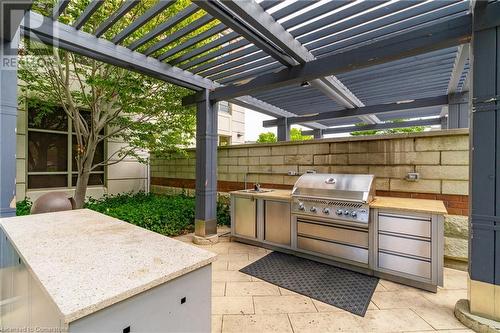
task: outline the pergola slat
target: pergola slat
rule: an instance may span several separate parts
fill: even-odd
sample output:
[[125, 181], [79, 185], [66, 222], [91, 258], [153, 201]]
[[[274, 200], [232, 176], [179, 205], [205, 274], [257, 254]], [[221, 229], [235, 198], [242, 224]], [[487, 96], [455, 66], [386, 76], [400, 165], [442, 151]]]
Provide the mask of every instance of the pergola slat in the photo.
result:
[[170, 29], [188, 17], [192, 15], [199, 10], [198, 7], [192, 4], [182, 10], [146, 34], [146, 35], [135, 41], [128, 46], [131, 50], [135, 50], [153, 39], [163, 33]]
[[[373, 105], [353, 109], [335, 110], [327, 112], [323, 112], [316, 115], [311, 116], [293, 117], [287, 119], [290, 124], [296, 124], [341, 118], [354, 117], [362, 115], [377, 114], [404, 110], [408, 110], [436, 106], [448, 105], [448, 96], [445, 95], [434, 97], [421, 99], [405, 103], [397, 103]], [[277, 125], [277, 120], [268, 120], [263, 122], [263, 127], [272, 127]]]
[[[191, 51], [181, 56], [171, 60], [169, 63], [172, 65], [176, 65], [180, 63], [184, 62], [197, 56], [201, 54], [209, 51], [216, 48], [221, 45], [228, 43], [240, 37], [237, 33], [231, 31], [230, 33], [202, 46]], [[185, 68], [193, 67], [188, 64], [184, 64], [190, 66]], [[209, 56], [208, 52], [205, 56]]]
[[[199, 64], [203, 63], [207, 60], [228, 53], [226, 52], [231, 52], [247, 45], [249, 45], [248, 41], [244, 39], [242, 39], [231, 43], [230, 43], [228, 47], [219, 49], [213, 52], [211, 52], [207, 54], [195, 59], [185, 64], [180, 65], [179, 67], [183, 69], [189, 69]], [[196, 68], [195, 70], [192, 72], [196, 72]]]
[[[390, 39], [374, 42], [366, 46], [354, 49], [350, 51], [321, 58], [300, 66], [295, 66], [290, 69], [285, 69], [280, 72], [262, 75], [247, 83], [238, 85], [233, 85], [216, 89], [210, 96], [215, 100], [222, 100], [244, 94], [244, 95], [288, 85], [299, 84], [304, 81], [328, 75], [341, 73], [360, 68], [367, 67], [400, 59], [432, 51], [465, 43], [470, 40], [471, 28], [471, 15], [463, 15], [463, 16], [434, 25], [402, 33]], [[191, 103], [196, 99], [192, 97], [184, 99], [186, 103]]]
[[[233, 54], [233, 48], [228, 49], [223, 49], [231, 46], [232, 45], [223, 46], [223, 48], [220, 52], [218, 49], [218, 53], [214, 55], [206, 54], [203, 60], [206, 64], [201, 68], [205, 69], [208, 68], [212, 68], [218, 64], [224, 63], [229, 59], [225, 59], [221, 62], [220, 58], [213, 60], [212, 59], [217, 58], [221, 54], [229, 53]], [[213, 46], [209, 48], [203, 48], [203, 50], [194, 50], [181, 59], [169, 63], [174, 65], [190, 59], [197, 55], [207, 52], [229, 41], [224, 35], [224, 39], [219, 42], [213, 41]], [[259, 48], [251, 48], [243, 49], [236, 52], [242, 57], [253, 52]], [[283, 18], [283, 14], [286, 14], [286, 11], [278, 11], [272, 15], [277, 20]], [[228, 34], [233, 37], [231, 41], [241, 36], [234, 32]], [[192, 65], [189, 65], [183, 69], [194, 67], [195, 64]], [[249, 45], [251, 42], [246, 41], [245, 45]], [[265, 9], [262, 2], [259, 4]], [[264, 56], [266, 53], [261, 51]], [[231, 59], [235, 59], [238, 57], [234, 57]], [[202, 62], [197, 62], [196, 64], [199, 64]], [[214, 61], [210, 63], [210, 60]]]
[[96, 29], [95, 33], [96, 37], [100, 37], [107, 31], [121, 18], [125, 15], [136, 6], [140, 3], [140, 0], [127, 0], [122, 4], [118, 10], [117, 10], [106, 20]]
[[73, 27], [78, 30], [82, 28], [83, 26], [90, 18], [99, 8], [101, 6], [105, 3], [101, 0], [93, 0], [84, 10], [82, 14], [78, 17], [76, 21], [74, 22]]
[[167, 37], [155, 44], [148, 48], [143, 54], [150, 55], [159, 50], [183, 37], [192, 32], [198, 29], [214, 20], [215, 19], [211, 16], [207, 14], [202, 17], [194, 22], [176, 31]]
[[[253, 45], [242, 49], [240, 48], [248, 44], [242, 42], [238, 48], [238, 49], [234, 51], [227, 54], [221, 50], [219, 53], [223, 55], [222, 56], [212, 61], [208, 62], [202, 62], [202, 64], [196, 67], [191, 71], [194, 73], [200, 73], [205, 71], [208, 69], [212, 69], [216, 72], [219, 73], [223, 71], [221, 67], [228, 62], [234, 60], [240, 61], [241, 60], [240, 64], [246, 64], [246, 57], [241, 59], [241, 51], [245, 51], [245, 53], [249, 53], [251, 56], [255, 51], [255, 54], [264, 57], [271, 59], [271, 61], [276, 61]], [[204, 73], [199, 75], [205, 75]]]
[[59, 0], [58, 2], [54, 4], [52, 15], [53, 20], [57, 20], [59, 17], [64, 11], [69, 4], [70, 2], [70, 0]]
[[163, 11], [175, 3], [175, 0], [163, 0], [158, 2], [155, 6], [146, 11], [146, 12], [124, 29], [115, 36], [112, 40], [113, 43], [118, 44], [120, 43], [137, 30]]
[[191, 38], [185, 42], [175, 47], [170, 49], [158, 57], [158, 60], [162, 61], [175, 55], [181, 52], [190, 47], [195, 45], [200, 42], [226, 30], [228, 28], [223, 24], [219, 24], [214, 27], [210, 29]]
[[[432, 118], [430, 119], [425, 119], [410, 121], [396, 122], [392, 122], [359, 126], [340, 127], [334, 128], [328, 128], [323, 130], [323, 134], [336, 134], [341, 133], [362, 131], [377, 130], [387, 129], [404, 128], [419, 126], [423, 126], [442, 125], [442, 118]], [[309, 130], [301, 132], [304, 135], [313, 135], [314, 131]]]
[[[240, 22], [233, 17], [233, 14], [227, 12], [227, 10], [222, 6], [230, 6], [236, 3], [232, 1], [223, 2], [223, 3], [200, 0], [193, 0], [198, 6], [217, 18], [227, 26], [231, 28], [234, 31], [245, 37], [245, 39], [252, 43], [271, 56], [286, 65], [293, 63], [293, 61], [288, 54], [280, 50], [260, 36], [256, 31], [257, 27], [247, 25], [246, 22]], [[245, 4], [248, 2], [239, 2], [239, 4]], [[235, 8], [228, 7], [232, 10], [235, 10]], [[259, 8], [264, 12], [260, 6]], [[249, 2], [253, 4], [253, 1]]]
[[424, 8], [420, 11], [407, 16], [404, 21], [398, 20], [394, 21], [390, 20], [383, 24], [379, 23], [376, 27], [362, 27], [346, 30], [336, 34], [336, 38], [327, 37], [318, 42], [306, 43], [307, 47], [318, 57], [324, 56], [329, 54], [341, 52], [344, 50], [370, 43], [374, 40], [386, 39], [396, 35], [399, 33], [413, 29], [418, 29], [426, 26], [439, 24], [439, 22], [446, 21], [463, 15], [468, 8], [463, 2], [442, 8], [440, 8], [429, 13], [425, 12]]
[[212, 81], [201, 77], [180, 69], [158, 61], [158, 60], [133, 51], [127, 48], [113, 43], [104, 39], [96, 39], [95, 36], [59, 22], [53, 22], [52, 20], [41, 15], [30, 11], [29, 16], [29, 26], [22, 25], [21, 27], [25, 33], [29, 36], [38, 38], [49, 44], [60, 47], [85, 56], [140, 72], [168, 82], [171, 82], [190, 89], [198, 90], [202, 88], [214, 89], [216, 86]]

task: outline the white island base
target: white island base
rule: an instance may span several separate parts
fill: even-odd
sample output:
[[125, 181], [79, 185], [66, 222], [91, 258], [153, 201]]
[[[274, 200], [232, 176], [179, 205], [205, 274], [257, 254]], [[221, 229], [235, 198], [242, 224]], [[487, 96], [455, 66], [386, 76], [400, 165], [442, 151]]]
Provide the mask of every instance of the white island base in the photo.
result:
[[210, 332], [211, 312], [211, 262], [216, 258], [214, 254], [98, 213], [88, 210], [79, 210], [4, 219], [0, 220], [0, 331], [96, 332]]

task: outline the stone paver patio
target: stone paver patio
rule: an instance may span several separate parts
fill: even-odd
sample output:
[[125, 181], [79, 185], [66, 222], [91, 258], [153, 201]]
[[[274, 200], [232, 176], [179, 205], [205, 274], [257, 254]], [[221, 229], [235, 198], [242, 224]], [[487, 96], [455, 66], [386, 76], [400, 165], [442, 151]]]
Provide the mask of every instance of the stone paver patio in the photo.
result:
[[[380, 280], [365, 317], [360, 317], [340, 309], [284, 289], [242, 273], [238, 270], [269, 253], [269, 250], [236, 242], [223, 241], [217, 244], [200, 247], [218, 254], [217, 260], [213, 263], [212, 288], [212, 332], [322, 332], [427, 332], [432, 331], [462, 333], [472, 331], [463, 326], [452, 314], [457, 299], [467, 298], [467, 272], [444, 268], [444, 288], [440, 288], [437, 294], [424, 291], [384, 280]], [[191, 242], [191, 235], [185, 235], [177, 238], [186, 242]]]

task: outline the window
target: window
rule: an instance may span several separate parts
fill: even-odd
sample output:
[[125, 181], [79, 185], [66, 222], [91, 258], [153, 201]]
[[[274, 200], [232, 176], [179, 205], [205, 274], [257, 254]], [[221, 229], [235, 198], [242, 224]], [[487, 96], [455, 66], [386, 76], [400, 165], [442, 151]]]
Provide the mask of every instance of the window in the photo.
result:
[[[32, 189], [66, 187], [71, 187], [76, 185], [77, 173], [76, 161], [74, 157], [76, 153], [76, 136], [68, 129], [72, 128], [71, 120], [67, 116], [64, 110], [59, 107], [53, 109], [48, 113], [37, 107], [29, 106], [28, 112], [28, 188]], [[91, 173], [89, 180], [89, 185], [104, 185], [104, 168], [102, 167]], [[104, 142], [100, 142], [94, 160], [95, 164], [104, 160]], [[85, 114], [90, 117], [90, 112]]]
[[229, 146], [231, 143], [231, 136], [225, 136], [221, 135], [220, 137], [219, 135], [219, 146]]
[[218, 104], [218, 110], [221, 112], [230, 114], [232, 113], [231, 104], [225, 101], [220, 101]]

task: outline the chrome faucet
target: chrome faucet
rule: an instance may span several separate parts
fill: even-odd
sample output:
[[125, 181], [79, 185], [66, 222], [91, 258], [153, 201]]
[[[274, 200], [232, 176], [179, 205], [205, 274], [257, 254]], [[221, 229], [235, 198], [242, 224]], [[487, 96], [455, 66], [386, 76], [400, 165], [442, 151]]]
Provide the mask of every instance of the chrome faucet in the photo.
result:
[[261, 191], [261, 185], [259, 183], [255, 183], [254, 186], [254, 191], [259, 192]]

